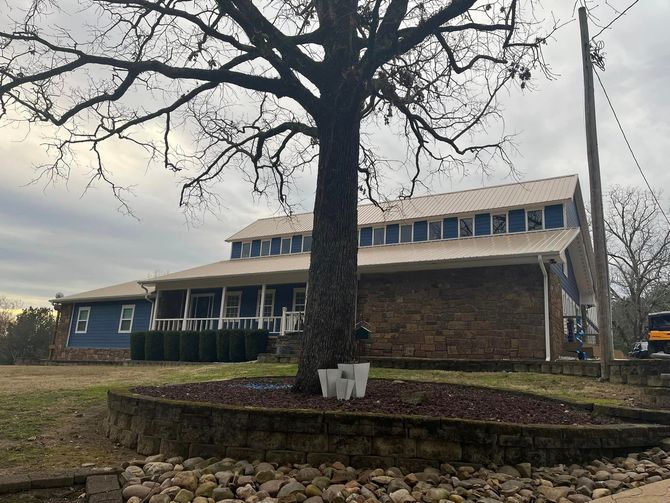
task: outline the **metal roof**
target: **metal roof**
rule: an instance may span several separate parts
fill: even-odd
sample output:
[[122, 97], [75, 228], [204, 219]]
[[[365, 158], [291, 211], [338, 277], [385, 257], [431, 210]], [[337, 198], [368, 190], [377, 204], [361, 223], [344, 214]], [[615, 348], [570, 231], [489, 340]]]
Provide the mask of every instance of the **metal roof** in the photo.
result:
[[[573, 197], [578, 181], [577, 174], [559, 177], [480, 188], [448, 193], [415, 197], [411, 199], [394, 201], [383, 205], [384, 211], [372, 204], [358, 205], [358, 226], [377, 223], [426, 218], [456, 214], [463, 214], [540, 204], [544, 205], [569, 200]], [[259, 219], [231, 236], [226, 241], [233, 241], [306, 232], [312, 229], [313, 213], [303, 213], [289, 217], [285, 216]]]
[[[479, 262], [510, 259], [527, 259], [534, 262], [539, 254], [554, 258], [559, 257], [570, 244], [580, 233], [579, 229], [560, 229], [525, 233], [475, 237], [464, 239], [444, 240], [360, 248], [358, 254], [359, 272], [373, 271], [378, 268], [391, 266], [396, 269], [410, 269], [429, 268], [436, 264], [452, 263], [456, 266], [475, 265]], [[210, 278], [229, 278], [278, 273], [307, 272], [310, 264], [310, 253], [270, 256], [246, 259], [226, 260], [181, 271], [141, 282], [145, 284], [153, 284]]]
[[123, 283], [84, 292], [49, 300], [54, 303], [65, 303], [74, 302], [82, 300], [88, 301], [103, 300], [107, 300], [144, 297], [147, 293], [140, 285], [138, 281], [132, 281]]

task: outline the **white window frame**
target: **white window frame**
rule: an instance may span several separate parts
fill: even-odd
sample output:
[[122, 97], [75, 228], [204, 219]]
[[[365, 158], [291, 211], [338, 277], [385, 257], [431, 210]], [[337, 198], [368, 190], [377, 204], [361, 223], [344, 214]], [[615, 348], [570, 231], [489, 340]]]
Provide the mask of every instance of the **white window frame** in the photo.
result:
[[[240, 318], [241, 308], [241, 300], [242, 292], [238, 291], [230, 292], [227, 291], [224, 300], [224, 318]], [[228, 316], [228, 299], [231, 297], [237, 297], [238, 299], [237, 312], [236, 316]]]
[[[303, 253], [311, 253], [311, 249], [313, 244], [313, 239], [312, 235], [304, 235], [302, 241], [302, 249]], [[310, 244], [309, 250], [306, 250], [305, 247], [305, 242], [307, 238], [309, 238]]]
[[[491, 235], [508, 234], [509, 232], [509, 216], [508, 212], [497, 212], [491, 214]], [[496, 216], [504, 216], [505, 218], [505, 228], [504, 232], [500, 233], [495, 233], [494, 230], [493, 218]]]
[[[78, 308], [77, 315], [75, 322], [75, 332], [73, 333], [79, 334], [83, 334], [87, 333], [88, 326], [90, 318], [91, 308], [90, 306], [83, 306]], [[80, 321], [85, 321], [81, 319], [81, 313], [85, 311], [87, 313], [87, 317], [86, 317], [84, 330], [79, 330], [79, 325]]]
[[[269, 256], [271, 253], [271, 240], [263, 240], [261, 241], [260, 252], [260, 256]], [[263, 253], [265, 244], [267, 244], [267, 253]]]
[[[538, 208], [534, 208], [526, 209], [525, 212], [525, 226], [526, 232], [530, 232], [541, 231], [545, 230], [545, 218], [544, 209], [545, 208], [542, 207]], [[542, 216], [542, 225], [540, 229], [532, 229], [534, 230], [529, 229], [529, 213], [535, 211], [540, 211]]]
[[[134, 304], [127, 305], [122, 305], [121, 310], [119, 322], [118, 333], [131, 333], [134, 322], [135, 309], [136, 305]], [[123, 321], [128, 321], [128, 318], [123, 317], [125, 309], [132, 309], [132, 313], [130, 319], [130, 326], [128, 330], [123, 330], [122, 327]]]
[[257, 294], [256, 311], [256, 317], [262, 317], [266, 318], [274, 316], [275, 304], [275, 289], [266, 289], [265, 296], [265, 303], [268, 304], [268, 295], [272, 295], [272, 302], [270, 306], [270, 314], [266, 316], [265, 315], [261, 315], [260, 308], [261, 297], [262, 293], [262, 289], [259, 289]]
[[[413, 232], [414, 226], [413, 222], [411, 223], [402, 223], [400, 224], [399, 235], [399, 243], [402, 244], [412, 243], [414, 238]], [[410, 228], [410, 240], [408, 241], [403, 241], [402, 238], [402, 228], [409, 226]]]
[[[434, 220], [428, 222], [428, 241], [441, 240], [444, 238], [443, 235], [443, 220]], [[432, 238], [431, 235], [431, 227], [433, 224], [437, 224], [439, 228], [439, 238]]]
[[[251, 254], [251, 242], [243, 242], [242, 245], [240, 255], [241, 258], [250, 258]], [[245, 244], [248, 248], [248, 254], [245, 256], [244, 252], [245, 248]]]
[[[372, 246], [382, 246], [386, 244], [386, 226], [382, 227], [373, 227], [372, 230]], [[381, 229], [382, 238], [381, 243], [376, 243], [375, 241], [375, 237], [376, 231], [380, 231]]]
[[296, 306], [296, 294], [299, 293], [304, 293], [305, 295], [305, 302], [304, 307], [306, 307], [306, 289], [304, 288], [294, 288], [293, 291], [292, 306], [292, 310], [293, 312], [297, 311]]
[[190, 295], [189, 308], [189, 318], [192, 318], [195, 313], [195, 307], [196, 303], [194, 301], [195, 299], [204, 298], [210, 298], [209, 307], [207, 315], [207, 318], [214, 318], [214, 308], [215, 292], [207, 292], [205, 293], [193, 293]]
[[[280, 250], [280, 254], [290, 254], [291, 252], [292, 245], [292, 241], [291, 237], [282, 237], [281, 239]], [[285, 242], [288, 242], [288, 248], [285, 252], [284, 247]]]
[[[474, 237], [475, 235], [475, 216], [473, 215], [464, 215], [458, 217], [458, 238], [465, 238], [465, 239]], [[470, 219], [472, 223], [471, 224], [471, 235], [467, 236], [462, 235], [461, 232], [461, 220], [463, 220], [464, 219]]]

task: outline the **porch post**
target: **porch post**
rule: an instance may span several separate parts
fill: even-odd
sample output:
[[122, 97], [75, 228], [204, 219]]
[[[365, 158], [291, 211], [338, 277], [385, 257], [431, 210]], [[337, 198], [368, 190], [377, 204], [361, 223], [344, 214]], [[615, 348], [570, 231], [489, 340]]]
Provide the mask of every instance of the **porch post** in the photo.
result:
[[225, 302], [226, 290], [226, 286], [222, 286], [222, 291], [220, 309], [218, 324], [218, 328], [219, 330], [223, 328], [223, 321], [225, 310]]
[[308, 287], [309, 285], [307, 281], [305, 284], [305, 309], [306, 307], [307, 301]]
[[190, 300], [190, 296], [191, 290], [189, 287], [186, 292], [185, 301], [184, 312], [183, 317], [182, 326], [181, 330], [187, 330], [186, 326], [188, 315]]
[[159, 300], [160, 296], [160, 292], [156, 287], [156, 297], [153, 306], [151, 318], [151, 330], [156, 330], [156, 318], [158, 314]]
[[259, 329], [263, 329], [263, 322], [264, 308], [266, 292], [266, 284], [262, 285], [261, 293], [259, 311], [258, 310], [259, 316], [258, 321]]

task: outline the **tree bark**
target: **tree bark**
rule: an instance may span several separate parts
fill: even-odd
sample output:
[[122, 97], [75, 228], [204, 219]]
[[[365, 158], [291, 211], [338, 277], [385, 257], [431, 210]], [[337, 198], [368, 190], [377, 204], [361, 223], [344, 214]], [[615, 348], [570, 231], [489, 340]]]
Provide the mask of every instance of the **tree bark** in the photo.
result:
[[317, 369], [336, 367], [337, 363], [350, 362], [353, 357], [357, 281], [356, 280], [358, 243], [357, 232], [358, 166], [360, 127], [359, 107], [350, 102], [344, 107], [333, 106], [331, 112], [317, 120], [318, 124], [320, 149], [312, 235], [313, 239], [308, 283], [305, 324], [302, 340], [302, 353], [293, 391], [305, 393], [320, 393], [320, 386]]

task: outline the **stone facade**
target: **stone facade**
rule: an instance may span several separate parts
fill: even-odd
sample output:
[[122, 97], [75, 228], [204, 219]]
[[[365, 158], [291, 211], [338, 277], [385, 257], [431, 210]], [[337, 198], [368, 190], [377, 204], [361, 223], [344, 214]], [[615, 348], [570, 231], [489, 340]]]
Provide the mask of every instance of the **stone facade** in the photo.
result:
[[[235, 459], [258, 460], [281, 463], [309, 463], [314, 466], [338, 460], [354, 467], [402, 466], [414, 471], [448, 462], [511, 464], [527, 461], [536, 466], [613, 456], [654, 446], [670, 434], [670, 426], [643, 424], [583, 425], [525, 425], [445, 418], [356, 413], [337, 411], [267, 410], [202, 403], [175, 401], [137, 395], [127, 391], [113, 391], [108, 394], [109, 417], [106, 427], [109, 439], [146, 456], [158, 453], [194, 457], [227, 456]], [[653, 411], [593, 406], [594, 411], [631, 418], [631, 411], [644, 422], [644, 415]], [[656, 412], [665, 416], [661, 422], [668, 424], [669, 412]]]
[[[371, 325], [373, 334], [368, 350], [369, 356], [469, 359], [545, 359], [543, 278], [539, 265], [518, 265], [459, 269], [454, 269], [363, 275], [359, 281], [357, 317]], [[553, 274], [550, 283], [550, 324], [553, 343], [557, 348], [563, 338], [561, 289], [557, 278]]]

